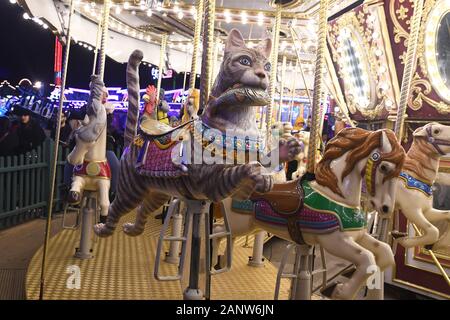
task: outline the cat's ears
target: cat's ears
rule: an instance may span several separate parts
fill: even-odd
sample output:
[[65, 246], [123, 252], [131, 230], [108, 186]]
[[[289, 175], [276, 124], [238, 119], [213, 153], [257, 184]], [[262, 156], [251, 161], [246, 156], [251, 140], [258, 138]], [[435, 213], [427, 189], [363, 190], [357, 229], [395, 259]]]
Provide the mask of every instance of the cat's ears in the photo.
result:
[[257, 50], [263, 53], [266, 58], [269, 58], [271, 53], [272, 47], [272, 43], [271, 39], [265, 39], [260, 42], [256, 48], [256, 50]]
[[240, 31], [236, 29], [232, 29], [229, 34], [227, 40], [227, 42], [225, 48], [225, 53], [231, 52], [235, 49], [244, 48], [246, 47], [244, 39]]
[[[244, 48], [246, 47], [244, 38], [243, 37], [240, 31], [236, 29], [232, 29], [229, 34], [225, 48], [225, 53], [227, 53], [234, 50], [235, 49]], [[256, 49], [260, 51], [264, 54], [266, 58], [269, 58], [271, 53], [272, 47], [272, 43], [271, 39], [265, 39], [260, 42]]]

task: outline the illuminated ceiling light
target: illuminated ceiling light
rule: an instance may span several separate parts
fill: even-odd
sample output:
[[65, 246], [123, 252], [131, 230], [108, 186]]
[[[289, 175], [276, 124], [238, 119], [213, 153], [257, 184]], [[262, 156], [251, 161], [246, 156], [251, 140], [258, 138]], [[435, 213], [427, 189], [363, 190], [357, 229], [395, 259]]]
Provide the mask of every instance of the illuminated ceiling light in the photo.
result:
[[38, 89], [40, 89], [42, 87], [42, 83], [40, 81], [36, 81], [38, 82], [35, 82], [34, 87]]
[[229, 10], [227, 9], [226, 9], [223, 14], [224, 14], [225, 19], [226, 23], [231, 23], [231, 15]]
[[15, 0], [10, 0], [8, 1], [12, 4], [16, 4], [18, 2]]
[[158, 2], [157, 5], [156, 9], [159, 13], [162, 9], [162, 7], [160, 2]]
[[23, 14], [23, 18], [26, 20], [29, 20], [30, 18], [29, 14], [26, 12]]
[[246, 24], [248, 21], [247, 15], [246, 11], [242, 11], [241, 14], [241, 20], [242, 24]]
[[194, 16], [196, 16], [196, 9], [193, 5], [190, 10], [190, 13]]
[[262, 12], [259, 12], [258, 15], [258, 25], [262, 26], [264, 22], [264, 16]]
[[147, 11], [147, 16], [150, 17], [152, 16], [152, 10], [150, 9], [148, 10]]
[[179, 4], [175, 4], [173, 8], [173, 11], [176, 13], [180, 11], [180, 9], [178, 5]]
[[44, 29], [48, 29], [49, 28], [47, 24], [43, 23], [45, 24], [42, 25]]
[[118, 16], [120, 14], [122, 10], [118, 4], [115, 9], [115, 12]]
[[90, 6], [94, 8], [96, 5], [96, 3], [92, 1], [91, 1], [90, 5], [92, 5]]
[[123, 3], [123, 7], [125, 10], [129, 9], [130, 6], [129, 1], [128, 3], [127, 1]]
[[179, 11], [177, 16], [179, 20], [180, 19], [181, 21], [181, 18], [182, 20], [184, 15], [182, 11]]

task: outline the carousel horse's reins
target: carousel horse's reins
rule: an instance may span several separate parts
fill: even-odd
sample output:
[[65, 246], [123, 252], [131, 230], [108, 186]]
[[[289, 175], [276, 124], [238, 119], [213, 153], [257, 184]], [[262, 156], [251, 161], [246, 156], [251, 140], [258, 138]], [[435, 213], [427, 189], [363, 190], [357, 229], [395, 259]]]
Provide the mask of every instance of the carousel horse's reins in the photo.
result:
[[434, 145], [433, 146], [439, 154], [444, 155], [446, 155], [446, 153], [442, 151], [442, 149], [438, 146], [450, 146], [450, 142], [442, 139], [437, 139], [432, 136], [432, 125], [427, 128], [427, 140], [430, 144]]

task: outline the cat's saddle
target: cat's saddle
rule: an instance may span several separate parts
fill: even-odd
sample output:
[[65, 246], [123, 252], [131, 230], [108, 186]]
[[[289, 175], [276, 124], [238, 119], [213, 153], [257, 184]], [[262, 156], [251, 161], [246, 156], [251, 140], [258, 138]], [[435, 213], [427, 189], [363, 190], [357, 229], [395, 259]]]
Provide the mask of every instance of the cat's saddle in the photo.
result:
[[148, 117], [147, 117], [141, 121], [140, 126], [140, 130], [146, 134], [146, 135], [153, 136], [158, 136], [167, 134], [172, 132], [178, 129], [179, 128], [174, 128], [170, 126], [155, 119]]

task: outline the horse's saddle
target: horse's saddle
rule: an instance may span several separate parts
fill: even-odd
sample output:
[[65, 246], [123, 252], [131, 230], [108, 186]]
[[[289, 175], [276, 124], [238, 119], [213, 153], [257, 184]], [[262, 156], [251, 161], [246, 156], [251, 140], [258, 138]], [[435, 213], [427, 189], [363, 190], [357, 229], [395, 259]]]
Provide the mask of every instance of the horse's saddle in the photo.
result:
[[268, 205], [273, 212], [285, 218], [287, 222], [288, 231], [291, 237], [296, 243], [301, 244], [305, 243], [300, 229], [297, 224], [299, 217], [298, 213], [303, 207], [303, 202], [304, 196], [303, 189], [301, 185], [301, 178], [290, 182], [279, 184], [275, 184], [273, 188], [270, 192], [263, 194], [254, 194], [250, 197], [252, 201], [254, 201], [264, 206], [264, 203]]
[[300, 183], [300, 178], [286, 183], [279, 184], [275, 184], [273, 188], [270, 192], [264, 194], [256, 193], [251, 196], [251, 200], [257, 201], [258, 200], [265, 200], [271, 207], [275, 212], [281, 215], [294, 215], [300, 210], [303, 205], [303, 190]]

